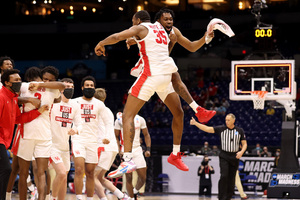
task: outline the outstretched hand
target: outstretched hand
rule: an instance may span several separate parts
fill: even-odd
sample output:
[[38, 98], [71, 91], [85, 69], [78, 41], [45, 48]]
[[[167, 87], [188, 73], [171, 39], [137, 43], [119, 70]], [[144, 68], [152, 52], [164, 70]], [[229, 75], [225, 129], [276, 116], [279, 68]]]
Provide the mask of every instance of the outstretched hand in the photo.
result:
[[196, 125], [197, 121], [192, 117], [190, 121], [190, 125]]
[[95, 50], [95, 54], [98, 56], [102, 56], [101, 55], [105, 56], [105, 49], [104, 45], [101, 44], [101, 40], [96, 46], [94, 50]]
[[204, 37], [208, 36], [210, 38], [214, 38], [214, 31], [210, 32], [212, 33], [205, 32]]
[[127, 40], [126, 38], [126, 43], [127, 49], [130, 49], [130, 45], [131, 46], [136, 44], [136, 41], [132, 38], [128, 38]]

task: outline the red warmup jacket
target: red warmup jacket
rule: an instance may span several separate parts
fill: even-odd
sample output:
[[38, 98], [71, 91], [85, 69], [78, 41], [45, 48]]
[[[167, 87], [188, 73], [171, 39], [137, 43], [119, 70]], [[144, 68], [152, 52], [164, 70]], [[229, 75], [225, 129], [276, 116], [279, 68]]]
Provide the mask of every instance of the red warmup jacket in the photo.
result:
[[40, 112], [36, 109], [29, 112], [23, 113], [21, 114], [20, 110], [18, 106], [18, 98], [17, 100], [18, 95], [12, 92], [5, 87], [3, 85], [0, 91], [0, 144], [4, 144], [7, 149], [10, 146], [13, 135], [14, 127], [15, 124], [22, 123], [26, 123], [31, 121], [36, 118], [40, 115]]

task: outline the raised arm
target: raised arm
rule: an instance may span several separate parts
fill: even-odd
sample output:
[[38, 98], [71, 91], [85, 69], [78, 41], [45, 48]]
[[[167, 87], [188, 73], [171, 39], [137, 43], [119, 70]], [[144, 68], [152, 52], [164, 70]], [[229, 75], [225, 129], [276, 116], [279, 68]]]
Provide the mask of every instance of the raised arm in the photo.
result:
[[[205, 37], [207, 33], [203, 34], [205, 35], [198, 40], [192, 41], [189, 40], [189, 39], [182, 35], [182, 32], [181, 34], [180, 30], [173, 26], [173, 29], [177, 37], [177, 42], [182, 46], [189, 51], [194, 52], [201, 48], [205, 43]], [[213, 31], [210, 35], [212, 37], [214, 37]]]
[[54, 82], [34, 82], [29, 84], [29, 89], [30, 91], [34, 91], [40, 88], [58, 89], [61, 91], [65, 89], [65, 84], [61, 82], [56, 82], [56, 81]]
[[101, 41], [96, 45], [95, 50], [96, 55], [100, 56], [103, 55], [105, 56], [105, 50], [104, 46], [109, 45], [115, 44], [123, 40], [125, 40], [131, 37], [136, 36], [140, 37], [141, 38], [146, 35], [148, 30], [147, 29], [146, 27], [138, 25], [135, 25], [130, 28], [121, 32], [113, 34]]
[[198, 123], [192, 116], [192, 119], [190, 121], [190, 125], [194, 125], [198, 127], [199, 129], [208, 133], [215, 133], [215, 131], [213, 127], [211, 127]]

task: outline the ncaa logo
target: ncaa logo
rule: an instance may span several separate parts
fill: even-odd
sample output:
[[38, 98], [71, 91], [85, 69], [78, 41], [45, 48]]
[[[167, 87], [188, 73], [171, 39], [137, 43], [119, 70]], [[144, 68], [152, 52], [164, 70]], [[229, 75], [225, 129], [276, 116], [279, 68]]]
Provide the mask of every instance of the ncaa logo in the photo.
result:
[[272, 176], [273, 180], [276, 180], [277, 178], [277, 174], [273, 174]]
[[239, 170], [240, 171], [244, 169], [244, 162], [240, 160], [239, 163], [238, 171]]

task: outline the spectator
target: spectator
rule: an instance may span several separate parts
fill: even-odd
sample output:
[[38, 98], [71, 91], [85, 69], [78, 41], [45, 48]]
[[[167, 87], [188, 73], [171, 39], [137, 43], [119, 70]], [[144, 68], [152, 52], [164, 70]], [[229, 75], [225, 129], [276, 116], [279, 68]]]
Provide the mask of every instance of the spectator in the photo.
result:
[[274, 162], [274, 168], [277, 168], [280, 157], [280, 151], [281, 153], [280, 149], [276, 149], [275, 157]]
[[199, 105], [203, 107], [208, 98], [208, 92], [204, 89], [202, 90], [201, 91], [198, 101], [197, 101]]
[[[211, 194], [211, 189], [212, 185], [211, 178], [211, 174], [214, 174], [214, 170], [212, 166], [209, 165], [209, 160], [210, 160], [208, 156], [206, 155], [205, 155], [202, 162], [201, 161], [201, 165], [198, 169], [198, 176], [200, 176], [199, 192], [199, 196], [202, 195], [210, 196]], [[205, 188], [207, 190], [204, 192]]]
[[275, 111], [273, 107], [271, 106], [270, 105], [266, 111], [266, 115], [270, 115], [271, 116], [275, 114]]
[[153, 112], [165, 112], [166, 108], [166, 107], [163, 102], [162, 102], [160, 98], [159, 97], [155, 103], [154, 107]]
[[216, 112], [218, 112], [215, 114], [219, 115], [223, 115], [223, 117], [226, 113], [226, 109], [222, 104], [221, 106], [216, 108]]
[[209, 155], [214, 156], [219, 156], [220, 150], [219, 150], [217, 145], [213, 145], [212, 151], [211, 151]]
[[212, 99], [216, 96], [218, 90], [218, 86], [214, 86], [216, 85], [212, 82], [211, 82], [209, 87], [208, 90], [209, 94], [209, 98]]
[[204, 143], [204, 145], [201, 149], [201, 154], [205, 155], [209, 155], [207, 154], [211, 153], [211, 147], [210, 149], [209, 144], [206, 140]]
[[256, 148], [255, 148], [251, 151], [252, 155], [257, 156], [259, 156], [260, 158], [262, 151], [262, 150], [259, 143], [257, 143], [256, 146]]
[[223, 97], [221, 102], [222, 106], [223, 106], [227, 109], [228, 109], [230, 105], [228, 101], [224, 98]]
[[271, 152], [269, 152], [267, 147], [265, 145], [263, 148], [262, 154], [261, 152], [260, 157], [271, 157], [272, 156]]

